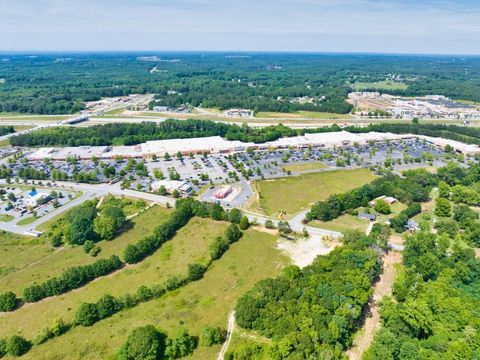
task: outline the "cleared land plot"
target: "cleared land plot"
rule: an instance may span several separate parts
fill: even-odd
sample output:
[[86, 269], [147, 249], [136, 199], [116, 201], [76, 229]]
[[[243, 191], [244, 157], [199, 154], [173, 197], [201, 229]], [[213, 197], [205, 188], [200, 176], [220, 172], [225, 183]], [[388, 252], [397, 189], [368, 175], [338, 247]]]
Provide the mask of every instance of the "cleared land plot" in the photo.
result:
[[[288, 261], [275, 247], [276, 237], [267, 234], [249, 230], [240, 241], [232, 245], [225, 255], [213, 264], [202, 280], [192, 283], [165, 296], [119, 313], [88, 328], [79, 327], [60, 337], [34, 348], [23, 357], [27, 359], [46, 359], [50, 358], [61, 359], [105, 359], [118, 350], [134, 327], [152, 324], [174, 335], [179, 328], [183, 326], [192, 334], [198, 335], [203, 325], [221, 326], [225, 329], [228, 315], [235, 305], [236, 299], [253, 286], [260, 279], [276, 275]], [[208, 348], [200, 346], [189, 359], [214, 360], [221, 346]], [[186, 246], [194, 240], [201, 228], [190, 228], [188, 237], [184, 239]], [[159, 276], [163, 271], [165, 263], [157, 263]], [[173, 252], [179, 247], [176, 243], [178, 237], [172, 241]], [[125, 289], [129, 290], [141, 284], [136, 284]], [[170, 262], [174, 262], [173, 253]], [[216, 231], [221, 230], [217, 226]]]
[[302, 111], [299, 111], [291, 113], [269, 112], [259, 112], [254, 116], [257, 118], [272, 119], [276, 118], [297, 119], [307, 118], [316, 119], [348, 119], [353, 117], [349, 114], [326, 113], [324, 112]]
[[0, 337], [18, 331], [32, 339], [43, 327], [51, 325], [52, 319], [61, 318], [67, 321], [73, 320], [77, 308], [83, 302], [95, 302], [106, 293], [117, 296], [127, 293], [133, 293], [141, 285], [149, 285], [160, 284], [173, 275], [184, 275], [187, 271], [187, 265], [204, 257], [207, 253], [209, 245], [215, 237], [221, 235], [229, 224], [219, 223], [206, 219], [192, 219], [190, 223], [185, 227], [170, 241], [163, 245], [161, 249], [154, 254], [138, 264], [128, 266], [108, 276], [99, 278], [83, 287], [62, 295], [48, 298], [36, 303], [28, 304], [13, 312], [5, 314], [0, 320]]
[[339, 170], [313, 173], [273, 180], [260, 181], [255, 183], [260, 199], [260, 210], [266, 214], [272, 216], [278, 215], [282, 211], [287, 213], [287, 215], [292, 215], [317, 201], [325, 200], [329, 196], [336, 193], [342, 193], [360, 186], [373, 180], [375, 177], [368, 169], [356, 169], [352, 170]]
[[[136, 241], [151, 233], [153, 229], [167, 217], [171, 210], [155, 206], [132, 220], [130, 228], [113, 240], [99, 242], [98, 245], [102, 250], [96, 258], [85, 253], [82, 247], [72, 247], [68, 246], [54, 250], [43, 235], [39, 240], [39, 244], [23, 241], [19, 246], [18, 241], [11, 241], [2, 238], [0, 249], [2, 256], [0, 260], [0, 269], [10, 269], [5, 276], [0, 276], [0, 289], [13, 291], [20, 295], [24, 288], [33, 284], [45, 281], [51, 277], [60, 275], [67, 268], [92, 263], [100, 258], [107, 258], [113, 255], [121, 255], [126, 245]], [[27, 255], [28, 262], [25, 258], [25, 254]]]
[[346, 214], [338, 218], [331, 221], [325, 222], [320, 221], [316, 220], [309, 223], [310, 226], [316, 227], [328, 230], [342, 232], [342, 233], [349, 230], [357, 230], [363, 233], [367, 230], [369, 223], [368, 221], [363, 221], [359, 219], [355, 216]]
[[386, 81], [371, 82], [373, 83], [363, 82], [358, 82], [353, 85], [354, 89], [358, 91], [362, 91], [371, 89], [376, 90], [406, 90], [408, 87], [408, 85], [402, 82], [391, 81], [385, 80]]
[[286, 171], [290, 170], [291, 172], [295, 172], [310, 171], [324, 169], [329, 167], [325, 164], [321, 162], [311, 162], [309, 163], [284, 165], [283, 168]]

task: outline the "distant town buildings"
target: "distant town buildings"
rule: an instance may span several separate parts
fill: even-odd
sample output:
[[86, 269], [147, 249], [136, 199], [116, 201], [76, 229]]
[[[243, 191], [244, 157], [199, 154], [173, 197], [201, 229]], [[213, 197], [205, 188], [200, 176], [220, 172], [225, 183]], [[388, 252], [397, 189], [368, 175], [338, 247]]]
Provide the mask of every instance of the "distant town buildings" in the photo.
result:
[[234, 118], [253, 118], [254, 116], [254, 112], [253, 110], [243, 109], [230, 109], [223, 112], [223, 114], [224, 116]]
[[411, 119], [415, 117], [426, 119], [442, 118], [443, 119], [475, 119], [480, 118], [480, 112], [477, 106], [454, 101], [442, 95], [435, 95], [411, 98], [401, 97], [397, 97], [377, 92], [354, 92], [349, 94], [349, 100], [362, 115], [366, 115], [373, 111], [381, 111], [386, 112], [397, 118]]

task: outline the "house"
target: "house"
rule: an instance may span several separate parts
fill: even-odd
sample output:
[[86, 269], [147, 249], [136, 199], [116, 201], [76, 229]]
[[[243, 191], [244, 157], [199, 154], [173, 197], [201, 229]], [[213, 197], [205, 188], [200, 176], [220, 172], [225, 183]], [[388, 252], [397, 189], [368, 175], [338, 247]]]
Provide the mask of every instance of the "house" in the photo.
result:
[[376, 215], [374, 214], [361, 213], [359, 214], [358, 215], [358, 219], [363, 220], [371, 221], [372, 222], [376, 220]]
[[398, 201], [397, 200], [397, 199], [393, 197], [381, 196], [369, 202], [369, 205], [373, 207], [376, 203], [378, 200], [382, 200], [386, 202], [389, 205], [391, 205]]

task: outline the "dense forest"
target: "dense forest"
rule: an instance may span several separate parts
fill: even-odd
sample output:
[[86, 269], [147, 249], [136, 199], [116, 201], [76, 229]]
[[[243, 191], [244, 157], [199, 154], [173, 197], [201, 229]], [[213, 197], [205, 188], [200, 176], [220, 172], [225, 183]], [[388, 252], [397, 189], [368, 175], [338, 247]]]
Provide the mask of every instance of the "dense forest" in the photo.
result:
[[289, 137], [311, 133], [322, 133], [346, 130], [354, 133], [379, 132], [390, 132], [400, 134], [411, 134], [426, 135], [459, 141], [469, 144], [480, 145], [480, 128], [451, 125], [406, 123], [402, 124], [392, 123], [375, 124], [364, 127], [351, 126], [343, 128], [335, 125], [311, 129], [292, 129], [281, 124], [260, 128], [221, 123], [205, 120], [179, 120], [169, 119], [158, 124], [152, 122], [136, 123], [114, 123], [89, 127], [55, 127], [42, 129], [34, 132], [11, 137], [9, 142], [14, 146], [73, 146], [90, 145], [94, 146], [105, 145], [133, 145], [152, 140], [175, 139], [215, 136], [222, 136], [229, 140], [237, 140], [245, 142], [263, 143], [285, 137]]
[[[343, 359], [343, 351], [351, 344], [352, 336], [358, 325], [364, 309], [372, 292], [372, 282], [380, 274], [381, 264], [375, 241], [371, 238], [356, 234], [345, 240], [345, 246], [336, 249], [328, 255], [317, 257], [313, 264], [303, 269], [293, 266], [287, 267], [278, 278], [260, 281], [238, 301], [236, 308], [236, 321], [241, 327], [258, 331], [262, 335], [273, 339], [273, 344], [263, 349], [253, 349], [252, 357], [240, 355], [234, 352], [228, 355], [226, 359]], [[262, 358], [262, 352], [269, 354]], [[239, 349], [241, 353], [249, 349]]]
[[17, 112], [43, 114], [60, 114], [73, 113], [83, 109], [85, 101], [98, 100], [103, 97], [121, 96], [136, 93], [156, 93], [154, 104], [177, 107], [181, 105], [226, 108], [247, 108], [257, 111], [275, 111], [290, 112], [300, 110], [307, 110], [340, 113], [348, 113], [352, 107], [345, 100], [346, 96], [353, 88], [356, 82], [371, 83], [389, 78], [393, 74], [408, 86], [403, 90], [390, 90], [386, 92], [401, 95], [411, 95], [442, 94], [453, 98], [480, 101], [480, 58], [473, 57], [407, 56], [260, 53], [244, 54], [208, 53], [114, 54], [45, 54], [34, 56], [5, 54], [0, 56], [0, 112]]

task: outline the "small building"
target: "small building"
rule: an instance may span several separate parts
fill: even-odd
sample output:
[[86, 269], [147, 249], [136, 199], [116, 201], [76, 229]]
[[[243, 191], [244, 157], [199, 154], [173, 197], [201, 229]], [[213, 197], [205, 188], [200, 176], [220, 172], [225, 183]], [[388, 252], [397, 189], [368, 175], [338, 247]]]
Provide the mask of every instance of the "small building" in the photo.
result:
[[389, 204], [390, 205], [391, 205], [397, 202], [397, 199], [393, 197], [385, 197], [383, 200]]
[[215, 192], [214, 197], [217, 199], [225, 199], [228, 195], [232, 193], [233, 189], [231, 186], [223, 186]]
[[37, 190], [32, 190], [24, 200], [24, 202], [25, 206], [33, 208], [44, 204], [50, 200], [51, 199], [49, 194], [48, 193], [40, 192], [35, 191]]
[[375, 214], [361, 213], [359, 214], [358, 215], [358, 219], [363, 220], [370, 221], [372, 222], [376, 220], [376, 216]]
[[183, 181], [169, 180], [158, 180], [160, 181], [156, 181], [151, 184], [151, 189], [154, 193], [155, 192], [159, 191], [162, 186], [163, 186], [168, 193], [171, 193], [175, 191], [175, 190], [182, 194], [186, 194], [191, 193], [192, 189], [191, 185], [187, 182]]
[[411, 232], [415, 232], [420, 230], [420, 228], [416, 221], [412, 219], [409, 219], [406, 225], [406, 228]]

